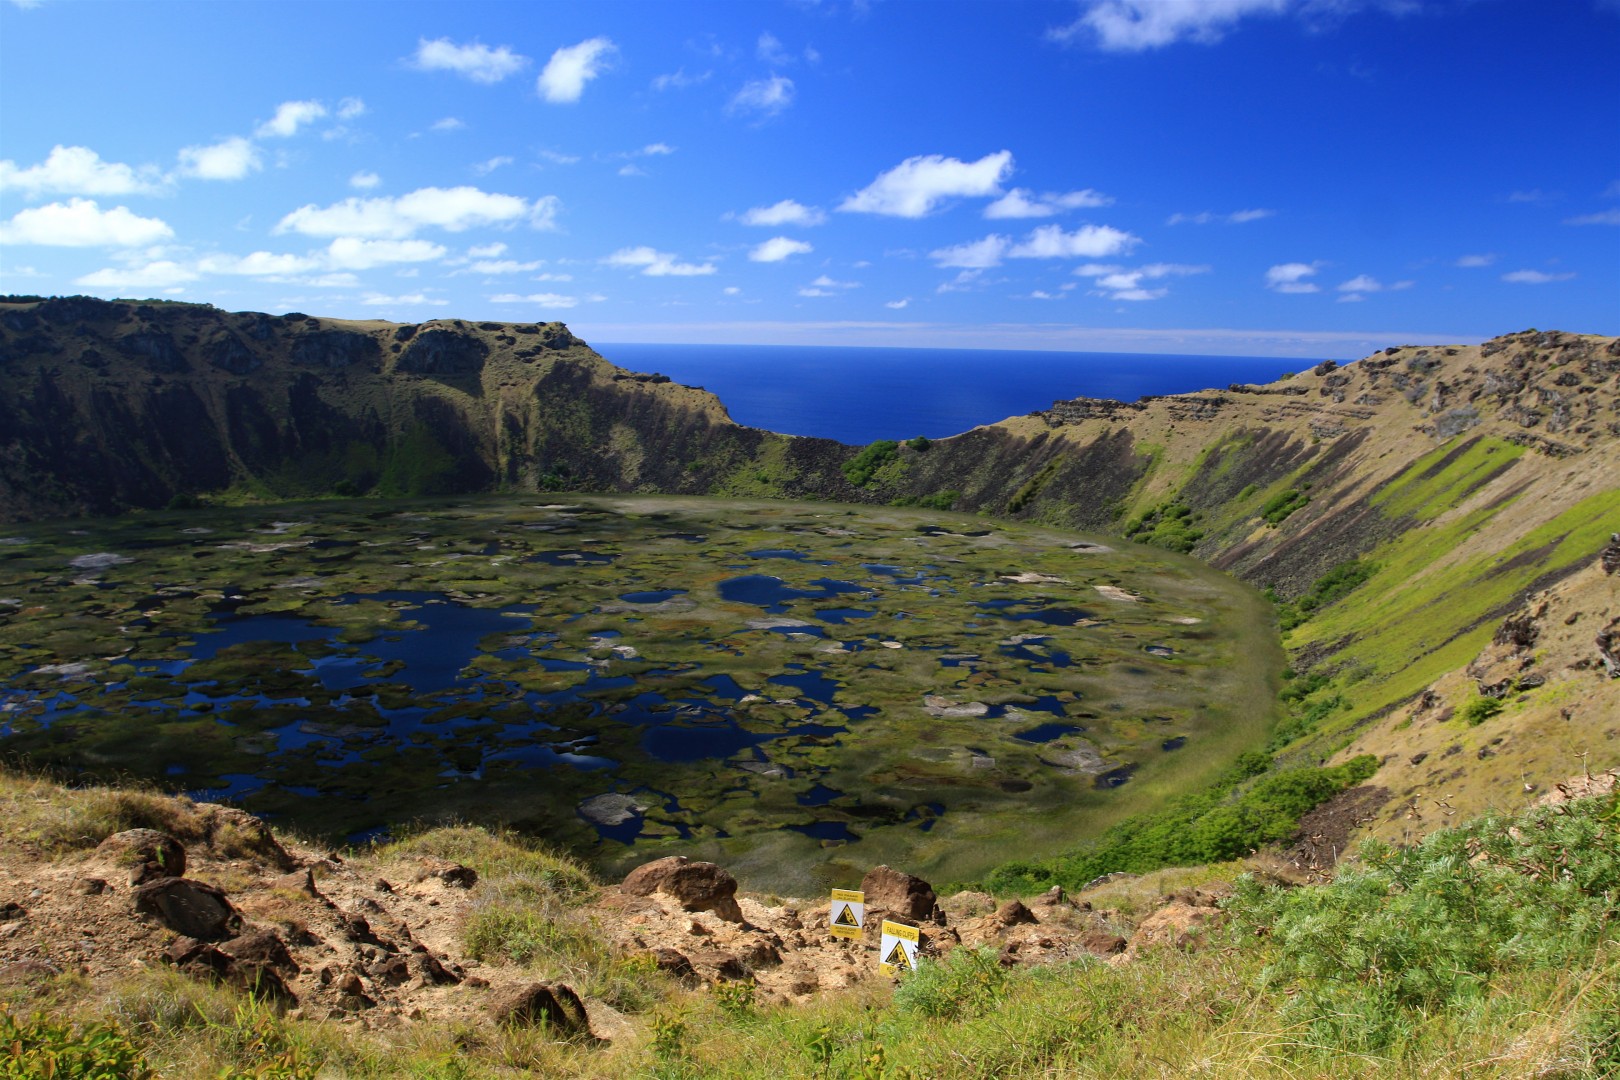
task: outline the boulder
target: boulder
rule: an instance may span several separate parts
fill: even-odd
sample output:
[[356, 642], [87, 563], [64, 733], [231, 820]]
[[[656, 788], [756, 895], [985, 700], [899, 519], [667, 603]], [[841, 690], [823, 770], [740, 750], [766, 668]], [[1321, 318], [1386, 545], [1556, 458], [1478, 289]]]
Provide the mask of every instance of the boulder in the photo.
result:
[[97, 848], [97, 854], [121, 866], [129, 868], [129, 885], [136, 886], [161, 878], [179, 878], [184, 876], [187, 866], [187, 859], [184, 847], [173, 837], [158, 830], [139, 828], [116, 833], [106, 838]]
[[638, 896], [661, 892], [678, 902], [684, 911], [710, 911], [726, 921], [741, 923], [745, 920], [735, 898], [737, 882], [728, 871], [714, 863], [694, 862], [683, 856], [671, 856], [644, 864], [632, 871], [625, 879], [621, 887], [625, 893]]
[[529, 983], [509, 988], [493, 995], [488, 1007], [497, 1023], [506, 1026], [524, 1026], [544, 1024], [565, 1038], [590, 1037], [588, 1018], [584, 1004], [575, 991], [565, 984]]
[[928, 921], [943, 923], [944, 918], [931, 885], [923, 879], [880, 865], [867, 873], [861, 882], [861, 890], [865, 895], [865, 903], [869, 913], [875, 909], [895, 916], [902, 921]]
[[295, 976], [299, 970], [285, 943], [272, 931], [262, 930], [248, 933], [232, 939], [220, 946], [220, 950], [239, 962], [272, 967]]
[[690, 961], [686, 956], [677, 950], [665, 947], [651, 949], [647, 954], [659, 970], [684, 982], [696, 980], [696, 973]]
[[415, 880], [421, 882], [431, 879], [436, 879], [451, 887], [469, 889], [478, 882], [478, 873], [473, 869], [461, 864], [439, 859], [430, 858], [422, 860], [422, 865], [418, 871]]
[[995, 915], [996, 920], [1005, 926], [1037, 923], [1037, 919], [1030, 909], [1016, 899], [1008, 901], [998, 909]]
[[285, 872], [293, 871], [299, 863], [276, 840], [269, 826], [261, 819], [239, 808], [217, 804], [200, 804], [195, 808], [200, 817], [200, 826], [207, 834], [209, 847], [219, 857], [233, 859], [244, 858], [268, 865]]
[[176, 877], [166, 877], [141, 884], [134, 890], [133, 901], [136, 912], [157, 918], [163, 925], [179, 934], [205, 941], [218, 940], [227, 936], [239, 919], [222, 890], [198, 881]]

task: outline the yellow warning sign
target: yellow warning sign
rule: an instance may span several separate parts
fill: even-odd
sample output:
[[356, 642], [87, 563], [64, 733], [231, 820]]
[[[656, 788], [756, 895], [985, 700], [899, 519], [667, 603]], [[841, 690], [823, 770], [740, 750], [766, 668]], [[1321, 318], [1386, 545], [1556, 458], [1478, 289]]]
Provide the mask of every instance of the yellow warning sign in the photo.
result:
[[833, 889], [832, 893], [831, 906], [829, 914], [829, 930], [832, 936], [855, 939], [860, 939], [864, 922], [864, 893], [859, 891]]
[[916, 970], [917, 964], [917, 953], [920, 941], [920, 931], [915, 927], [884, 920], [882, 924], [882, 938], [879, 951], [881, 973], [891, 976]]

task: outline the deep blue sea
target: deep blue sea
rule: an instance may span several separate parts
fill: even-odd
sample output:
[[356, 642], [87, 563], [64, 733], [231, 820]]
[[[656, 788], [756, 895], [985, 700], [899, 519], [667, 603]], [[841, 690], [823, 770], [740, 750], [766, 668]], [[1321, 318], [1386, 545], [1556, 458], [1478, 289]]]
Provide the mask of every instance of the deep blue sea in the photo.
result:
[[737, 423], [787, 434], [820, 436], [860, 445], [882, 438], [943, 437], [1012, 416], [1048, 408], [1053, 401], [1081, 396], [1133, 401], [1143, 396], [1225, 387], [1233, 383], [1264, 383], [1313, 366], [1319, 359], [1105, 353], [797, 346], [593, 344], [596, 351], [617, 365], [634, 371], [662, 373], [683, 384], [703, 387], [719, 396]]

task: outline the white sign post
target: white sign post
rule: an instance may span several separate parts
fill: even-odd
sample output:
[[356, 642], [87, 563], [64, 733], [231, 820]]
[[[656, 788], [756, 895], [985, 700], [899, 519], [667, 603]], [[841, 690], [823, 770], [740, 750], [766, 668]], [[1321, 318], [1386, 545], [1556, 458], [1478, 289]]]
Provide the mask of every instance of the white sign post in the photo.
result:
[[829, 915], [830, 934], [835, 937], [855, 939], [860, 939], [864, 922], [864, 893], [859, 891], [833, 889], [831, 895], [831, 905]]
[[884, 920], [882, 924], [882, 936], [879, 953], [881, 974], [890, 976], [915, 971], [917, 967], [917, 955], [920, 939], [919, 928]]

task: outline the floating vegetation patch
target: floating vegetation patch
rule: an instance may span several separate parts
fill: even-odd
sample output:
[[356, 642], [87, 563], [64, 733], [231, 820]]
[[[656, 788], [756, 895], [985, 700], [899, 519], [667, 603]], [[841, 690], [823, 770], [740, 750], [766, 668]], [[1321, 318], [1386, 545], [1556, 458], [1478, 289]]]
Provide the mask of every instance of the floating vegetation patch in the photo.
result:
[[[224, 799], [335, 840], [380, 835], [415, 818], [497, 821], [570, 845], [609, 869], [665, 852], [718, 858], [760, 884], [804, 889], [840, 866], [889, 861], [964, 879], [1004, 859], [1008, 842], [1053, 851], [1136, 806], [1132, 775], [1191, 784], [1260, 736], [1279, 658], [1251, 646], [1268, 613], [1257, 594], [1192, 561], [1127, 545], [1105, 550], [1051, 530], [906, 509], [613, 497], [552, 506], [508, 495], [444, 503], [325, 502], [291, 507], [200, 510], [20, 527], [0, 553], [0, 750], [85, 778], [131, 773], [201, 798]], [[1110, 605], [1106, 622], [1084, 607], [1102, 576], [1137, 601]], [[1170, 756], [1160, 716], [1208, 753]], [[1174, 654], [1175, 664], [1142, 668], [1143, 649]], [[769, 560], [774, 574], [735, 573], [751, 561]]]

